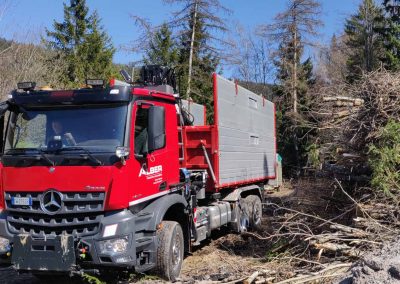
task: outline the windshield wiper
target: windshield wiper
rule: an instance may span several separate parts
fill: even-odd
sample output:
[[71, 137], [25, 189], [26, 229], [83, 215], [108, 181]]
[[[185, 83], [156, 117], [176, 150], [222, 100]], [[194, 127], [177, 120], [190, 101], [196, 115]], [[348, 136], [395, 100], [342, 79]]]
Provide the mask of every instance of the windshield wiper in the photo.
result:
[[65, 147], [67, 148], [63, 148], [56, 150], [57, 153], [69, 151], [80, 151], [84, 152], [86, 156], [82, 155], [80, 156], [85, 159], [90, 159], [90, 160], [98, 165], [102, 165], [103, 163], [98, 159], [88, 150], [82, 147]]
[[[54, 166], [55, 166], [55, 162], [50, 159], [45, 155], [45, 151], [42, 150], [38, 148], [22, 148], [18, 149], [11, 149], [6, 153], [12, 152], [9, 154], [13, 154], [20, 155], [20, 154], [24, 155], [29, 154], [26, 152], [36, 152], [40, 154], [37, 156], [32, 156], [30, 157], [38, 160], [42, 160], [46, 161], [49, 165]], [[23, 158], [29, 158], [30, 156], [26, 156]]]

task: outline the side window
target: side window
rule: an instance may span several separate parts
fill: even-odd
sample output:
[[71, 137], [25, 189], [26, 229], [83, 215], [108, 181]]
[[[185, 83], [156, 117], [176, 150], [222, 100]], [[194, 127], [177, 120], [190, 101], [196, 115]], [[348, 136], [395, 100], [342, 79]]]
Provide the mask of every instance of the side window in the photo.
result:
[[149, 110], [149, 141], [148, 150], [151, 152], [165, 147], [166, 143], [165, 120], [165, 108], [160, 106], [152, 106]]
[[149, 114], [149, 110], [150, 109], [146, 108], [139, 107], [136, 112], [135, 125], [134, 146], [134, 153], [137, 154], [143, 154], [148, 152], [148, 128]]

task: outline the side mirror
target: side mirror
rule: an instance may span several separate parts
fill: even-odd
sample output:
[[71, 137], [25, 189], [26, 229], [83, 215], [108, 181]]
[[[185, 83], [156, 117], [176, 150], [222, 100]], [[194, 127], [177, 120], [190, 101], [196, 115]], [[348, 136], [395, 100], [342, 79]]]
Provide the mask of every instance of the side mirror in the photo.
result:
[[129, 155], [130, 153], [130, 149], [128, 147], [118, 146], [117, 148], [116, 146], [116, 151], [115, 153], [118, 158], [121, 159], [121, 162], [124, 166], [126, 163], [126, 159]]
[[9, 104], [6, 102], [1, 102], [0, 105], [0, 155], [2, 155], [4, 150], [5, 134], [5, 117], [6, 113], [9, 109]]
[[5, 127], [4, 123], [5, 125], [5, 118], [3, 114], [0, 118], [0, 154], [1, 156], [4, 150], [5, 134], [4, 127]]
[[163, 148], [165, 145], [166, 140], [165, 129], [165, 107], [153, 106], [149, 108], [148, 132], [148, 152], [151, 152], [155, 150]]

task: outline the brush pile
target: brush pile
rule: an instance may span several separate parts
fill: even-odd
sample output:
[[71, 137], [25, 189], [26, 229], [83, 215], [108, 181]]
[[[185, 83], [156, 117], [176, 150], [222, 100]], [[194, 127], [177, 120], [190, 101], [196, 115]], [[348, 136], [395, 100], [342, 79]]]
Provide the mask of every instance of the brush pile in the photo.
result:
[[[325, 161], [325, 169], [330, 172], [340, 172], [335, 176], [342, 180], [350, 176], [353, 180], [362, 175], [361, 180], [365, 180], [370, 173], [365, 167], [367, 160], [368, 146], [380, 139], [380, 129], [390, 121], [400, 122], [400, 73], [392, 73], [382, 69], [365, 75], [357, 83], [329, 86], [321, 89], [315, 97], [314, 107], [311, 114], [318, 122], [319, 139], [318, 143], [320, 147], [321, 161]], [[326, 164], [327, 160], [331, 164]]]
[[[316, 181], [303, 180], [295, 186], [295, 194], [282, 202], [271, 200], [266, 207], [273, 216], [269, 230], [257, 233], [244, 234], [268, 245], [266, 256], [267, 262], [289, 263], [295, 272], [291, 277], [278, 277], [274, 275], [260, 276], [263, 272], [259, 270], [258, 283], [314, 283], [319, 280], [323, 283], [329, 283], [335, 279], [342, 279], [348, 277], [356, 279], [368, 279], [368, 275], [362, 275], [366, 270], [373, 275], [375, 271], [368, 268], [369, 263], [367, 259], [371, 251], [379, 252], [384, 245], [397, 238], [400, 227], [399, 205], [391, 198], [367, 188], [361, 188], [351, 191], [344, 189], [342, 183], [335, 179], [321, 179]], [[378, 267], [388, 267], [398, 259], [387, 259], [383, 256], [376, 259]], [[268, 280], [275, 276], [273, 281], [260, 282], [263, 278]], [[385, 268], [376, 271], [383, 274]], [[400, 243], [397, 248], [400, 252]], [[367, 282], [353, 282], [357, 283], [369, 283]]]

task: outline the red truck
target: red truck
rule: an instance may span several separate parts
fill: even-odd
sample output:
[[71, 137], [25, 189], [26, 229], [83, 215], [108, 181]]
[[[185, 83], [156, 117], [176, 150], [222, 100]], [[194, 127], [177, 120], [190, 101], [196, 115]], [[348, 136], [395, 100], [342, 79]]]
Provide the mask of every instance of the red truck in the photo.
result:
[[263, 190], [265, 184], [276, 178], [277, 166], [276, 157], [275, 108], [273, 103], [214, 73], [214, 124], [207, 125], [205, 107], [179, 98], [174, 92], [174, 80], [169, 69], [153, 66], [142, 68], [140, 85], [113, 80], [104, 88], [102, 80], [88, 80], [88, 87], [72, 90], [37, 89], [34, 82], [22, 82], [0, 106], [1, 119], [0, 126], [6, 126], [2, 143], [2, 160], [0, 205], [4, 208], [0, 215], [0, 258], [3, 263], [10, 263], [17, 271], [45, 275], [49, 273], [76, 273], [108, 269], [133, 269], [138, 272], [153, 271], [168, 280], [176, 280], [179, 276], [184, 255], [191, 252], [193, 246], [210, 236], [212, 230], [227, 226], [237, 232], [259, 228], [261, 223]]

